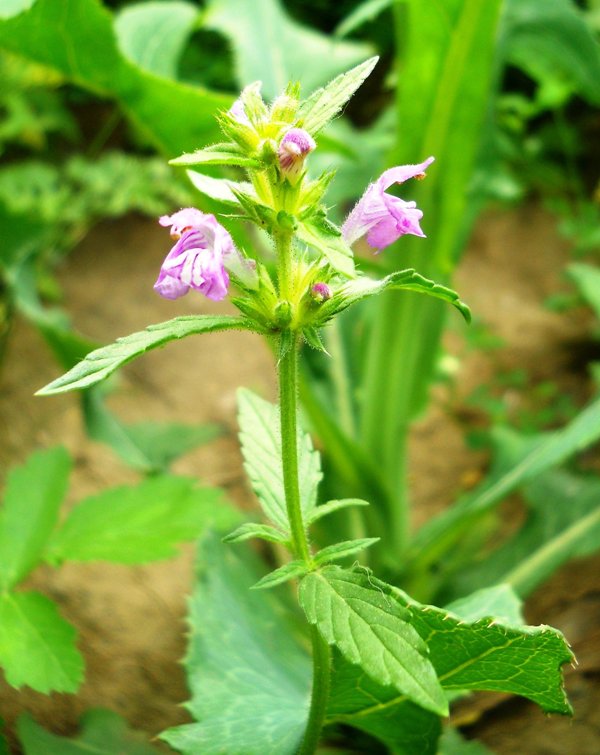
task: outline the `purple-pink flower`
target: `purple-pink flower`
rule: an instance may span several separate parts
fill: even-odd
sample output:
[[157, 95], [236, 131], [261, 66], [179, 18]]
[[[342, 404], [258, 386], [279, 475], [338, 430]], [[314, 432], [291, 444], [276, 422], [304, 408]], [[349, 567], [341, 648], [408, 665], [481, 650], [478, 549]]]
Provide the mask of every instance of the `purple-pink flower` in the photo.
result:
[[291, 128], [283, 137], [279, 145], [278, 152], [279, 163], [283, 174], [289, 179], [295, 182], [299, 177], [302, 172], [304, 161], [307, 155], [316, 148], [316, 143], [309, 133], [302, 129], [298, 128]]
[[386, 193], [387, 189], [395, 183], [400, 184], [413, 177], [424, 177], [426, 168], [435, 160], [431, 157], [419, 164], [399, 166], [386, 170], [375, 183], [371, 183], [342, 226], [342, 235], [349, 245], [367, 233], [368, 244], [379, 252], [405, 234], [411, 234], [424, 237], [425, 235], [420, 227], [419, 222], [423, 215], [414, 202], [404, 200]]
[[165, 259], [154, 287], [159, 294], [168, 299], [175, 299], [187, 294], [191, 287], [209, 298], [216, 301], [222, 300], [226, 296], [230, 279], [225, 268], [225, 260], [229, 257], [239, 256], [231, 237], [224, 227], [219, 224], [213, 215], [205, 214], [194, 208], [185, 208], [169, 216], [162, 216], [158, 222], [165, 227], [171, 226], [171, 235], [178, 240]]

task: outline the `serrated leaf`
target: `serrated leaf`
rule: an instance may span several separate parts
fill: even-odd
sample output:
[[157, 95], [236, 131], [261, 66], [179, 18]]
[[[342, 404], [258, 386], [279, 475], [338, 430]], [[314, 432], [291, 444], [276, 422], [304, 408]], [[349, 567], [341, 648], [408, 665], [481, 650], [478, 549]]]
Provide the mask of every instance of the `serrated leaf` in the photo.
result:
[[179, 0], [166, 2], [158, 0], [154, 0], [123, 8], [116, 16], [114, 26], [119, 48], [125, 57], [141, 68], [159, 76], [176, 80], [179, 60], [185, 46], [193, 31], [198, 12], [198, 8], [190, 3]]
[[190, 153], [186, 153], [169, 161], [171, 165], [187, 167], [193, 167], [201, 165], [230, 165], [255, 169], [262, 167], [261, 162], [255, 158], [250, 157], [246, 154], [233, 148], [233, 145], [215, 145]]
[[322, 222], [321, 218], [312, 218], [298, 221], [297, 234], [298, 238], [325, 256], [332, 268], [351, 279], [355, 275], [353, 257], [353, 253], [350, 247], [344, 240], [339, 230], [331, 224]]
[[31, 592], [23, 593], [12, 593], [6, 592], [0, 595], [0, 662], [7, 682], [13, 687], [20, 688], [26, 685], [39, 692], [46, 694], [52, 691], [74, 693], [83, 679], [83, 660], [75, 645], [76, 635], [74, 628], [61, 617], [54, 603], [41, 594]]
[[374, 736], [386, 744], [395, 755], [437, 755], [437, 744], [441, 729], [441, 720], [439, 716], [403, 698], [391, 705], [387, 704], [388, 696], [397, 694], [388, 687], [383, 687], [372, 680], [361, 668], [346, 661], [342, 655], [335, 651], [332, 667], [331, 689], [327, 712], [327, 722], [350, 725]]
[[267, 541], [285, 544], [289, 542], [288, 538], [285, 534], [273, 527], [256, 523], [245, 523], [224, 537], [222, 542], [229, 543], [236, 543], [255, 538], [263, 539]]
[[427, 656], [427, 647], [410, 623], [411, 615], [396, 602], [374, 587], [369, 576], [331, 566], [307, 575], [300, 583], [299, 598], [309, 622], [316, 625], [324, 639], [337, 647], [348, 661], [359, 665], [373, 680], [383, 685], [390, 685], [414, 702], [439, 715], [447, 715], [448, 706], [432, 665]]
[[419, 604], [400, 590], [375, 580], [375, 584], [410, 611], [412, 625], [428, 646], [431, 659], [444, 690], [487, 690], [513, 693], [526, 697], [539, 705], [547, 712], [567, 714], [572, 712], [563, 688], [561, 670], [562, 665], [573, 661], [573, 655], [560, 631], [547, 626], [512, 626], [504, 624], [492, 615], [469, 621], [445, 609]]
[[[221, 32], [231, 41], [237, 78], [240, 87], [250, 81], [261, 80], [264, 96], [272, 99], [285, 89], [290, 81], [299, 81], [305, 91], [309, 92], [327, 82], [334, 76], [371, 54], [372, 48], [362, 43], [336, 41], [317, 31], [297, 23], [285, 13], [279, 0], [254, 0], [250, 3], [245, 0], [210, 0], [204, 20], [206, 25]], [[309, 60], [318, 61], [318, 65], [308, 65]]]
[[350, 70], [338, 76], [326, 86], [311, 94], [309, 98], [302, 103], [299, 109], [298, 116], [304, 129], [313, 135], [317, 133], [333, 118], [338, 114], [369, 75], [379, 60], [378, 55], [369, 59]]
[[315, 564], [322, 565], [334, 561], [340, 560], [363, 550], [378, 542], [381, 539], [377, 537], [375, 538], [365, 538], [340, 542], [322, 549], [315, 554], [314, 559]]
[[297, 578], [306, 573], [307, 567], [305, 562], [297, 560], [298, 561], [292, 561], [267, 574], [254, 584], [251, 589], [269, 589], [291, 580]]
[[470, 322], [471, 316], [469, 307], [462, 301], [457, 293], [449, 288], [424, 277], [411, 268], [393, 273], [380, 280], [376, 280], [363, 276], [357, 278], [345, 284], [322, 309], [324, 316], [328, 315], [329, 311], [336, 313], [348, 307], [372, 296], [380, 294], [386, 289], [401, 290], [409, 290], [443, 300], [458, 309], [466, 321]]
[[181, 542], [194, 539], [210, 526], [220, 529], [230, 526], [239, 520], [239, 514], [223, 500], [221, 491], [214, 488], [199, 488], [193, 479], [163, 475], [150, 478], [135, 486], [121, 486], [85, 499], [74, 508], [49, 543], [45, 558], [53, 564], [65, 561], [92, 561], [101, 560], [127, 564], [144, 563], [172, 556]]
[[[265, 514], [278, 528], [289, 536], [289, 526], [286, 509], [281, 458], [281, 445], [278, 407], [268, 402], [246, 389], [239, 389], [238, 394], [240, 437], [246, 472]], [[309, 435], [298, 430], [298, 454], [300, 497], [303, 515], [309, 517], [316, 504], [317, 488], [322, 477], [319, 454], [314, 449]]]
[[256, 327], [246, 319], [241, 317], [204, 315], [192, 315], [180, 317], [151, 326], [142, 331], [120, 338], [114, 343], [91, 352], [86, 358], [72, 369], [37, 392], [36, 395], [49, 395], [88, 387], [103, 380], [123, 365], [150, 350], [174, 340], [197, 334], [233, 329], [242, 330], [250, 330]]
[[187, 174], [194, 187], [203, 194], [218, 201], [235, 206], [239, 206], [239, 202], [237, 197], [233, 190], [251, 196], [255, 193], [252, 184], [245, 182], [238, 182], [227, 179], [222, 179], [214, 178], [192, 170], [187, 170]]
[[184, 755], [221, 755], [264, 755], [270, 753], [289, 755], [295, 754], [307, 722], [310, 690], [311, 660], [294, 642], [295, 627], [289, 623], [289, 615], [272, 594], [248, 590], [261, 573], [258, 562], [248, 549], [243, 554], [208, 538], [199, 546], [198, 579], [190, 604], [190, 635], [188, 652], [185, 662], [192, 698], [187, 707], [198, 722], [168, 730], [161, 737]]
[[51, 733], [39, 725], [27, 714], [22, 714], [17, 721], [17, 730], [20, 742], [26, 755], [159, 755], [162, 751], [151, 745], [146, 734], [131, 729], [123, 718], [109, 710], [96, 709], [87, 711], [81, 719], [81, 734], [75, 738], [67, 738]]
[[8, 475], [3, 505], [0, 514], [0, 588], [7, 590], [19, 583], [36, 565], [57, 522], [60, 506], [66, 494], [71, 463], [70, 456], [63, 447], [32, 453], [23, 466], [15, 468]]
[[307, 520], [310, 525], [321, 518], [344, 508], [355, 506], [366, 506], [371, 505], [366, 501], [361, 499], [347, 498], [348, 499], [332, 500], [315, 508]]

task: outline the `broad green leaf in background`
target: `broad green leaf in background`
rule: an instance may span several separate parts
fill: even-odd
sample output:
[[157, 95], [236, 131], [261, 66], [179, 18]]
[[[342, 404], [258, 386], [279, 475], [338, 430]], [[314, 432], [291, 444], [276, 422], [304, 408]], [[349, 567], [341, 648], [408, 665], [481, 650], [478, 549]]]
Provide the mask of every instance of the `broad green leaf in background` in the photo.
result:
[[525, 624], [522, 612], [522, 602], [509, 584], [498, 584], [493, 586], [480, 589], [445, 606], [447, 610], [459, 616], [465, 621], [472, 622], [482, 618], [492, 617], [507, 625], [516, 626]]
[[344, 37], [348, 35], [366, 23], [373, 20], [385, 10], [391, 7], [393, 0], [366, 0], [361, 3], [342, 20], [334, 30], [335, 36]]
[[476, 740], [468, 740], [463, 737], [458, 730], [451, 726], [445, 726], [440, 740], [437, 755], [493, 755], [492, 751], [490, 750], [480, 742]]
[[[289, 524], [287, 519], [281, 460], [281, 444], [279, 422], [279, 410], [277, 406], [268, 402], [246, 389], [239, 389], [238, 394], [240, 437], [245, 469], [265, 514], [284, 534], [289, 532]], [[300, 496], [303, 515], [308, 518], [316, 505], [317, 491], [322, 476], [319, 453], [314, 449], [309, 435], [298, 430], [298, 453]]]
[[311, 671], [310, 659], [294, 642], [295, 628], [289, 624], [289, 614], [272, 594], [248, 590], [262, 572], [257, 560], [247, 549], [242, 556], [239, 550], [223, 545], [214, 539], [206, 539], [199, 547], [197, 581], [190, 605], [190, 638], [185, 664], [193, 700], [186, 706], [198, 722], [170, 729], [161, 736], [170, 745], [186, 755], [218, 755], [225, 752], [229, 755], [262, 755], [269, 753], [292, 755], [297, 751], [308, 717]]
[[329, 81], [337, 74], [348, 69], [370, 56], [371, 50], [367, 44], [334, 40], [321, 33], [300, 25], [288, 17], [278, 0], [254, 0], [250, 3], [245, 0], [210, 0], [203, 22], [205, 26], [218, 30], [232, 42], [238, 82], [242, 85], [260, 79], [265, 97], [273, 98], [283, 91], [290, 80], [300, 82], [305, 94], [311, 92]]
[[[233, 97], [210, 92], [198, 86], [191, 86], [163, 78], [141, 68], [127, 59], [119, 50], [111, 13], [97, 0], [37, 0], [29, 10], [0, 23], [0, 45], [30, 61], [42, 64], [60, 73], [70, 82], [103, 97], [115, 99], [131, 122], [158, 148], [171, 155], [196, 148], [200, 144], [217, 140], [218, 130], [213, 115], [219, 109], [228, 109]], [[123, 44], [131, 55], [134, 50], [139, 54], [140, 43], [132, 39], [130, 25], [126, 22], [120, 29], [124, 36]], [[172, 113], [178, 102], [185, 102], [185, 107], [178, 110], [177, 117], [165, 117], [165, 113]]]
[[23, 466], [12, 469], [7, 478], [3, 504], [0, 514], [0, 586], [5, 590], [17, 585], [38, 562], [58, 519], [59, 510], [67, 489], [71, 460], [66, 450], [61, 447], [48, 450], [33, 452]]
[[178, 317], [172, 320], [149, 326], [143, 331], [137, 332], [119, 339], [114, 343], [92, 352], [81, 362], [68, 372], [39, 391], [36, 395], [49, 395], [88, 387], [102, 381], [124, 364], [152, 349], [176, 339], [180, 339], [191, 335], [226, 330], [250, 330], [256, 327], [243, 317], [203, 315], [190, 315]]
[[425, 708], [439, 715], [447, 715], [447, 703], [428, 656], [427, 648], [411, 624], [411, 616], [397, 601], [391, 600], [375, 587], [367, 573], [352, 572], [331, 566], [307, 575], [300, 583], [299, 598], [309, 622], [315, 625], [328, 643], [336, 646], [348, 661], [359, 666], [375, 681], [382, 685], [387, 685], [394, 695], [400, 693]]
[[11, 686], [19, 688], [26, 685], [39, 692], [46, 694], [52, 691], [74, 693], [83, 679], [83, 660], [75, 645], [76, 634], [74, 628], [60, 616], [54, 603], [41, 594], [29, 592], [11, 593], [5, 592], [0, 597], [0, 663], [7, 681]]
[[0, 6], [0, 19], [9, 18], [30, 8], [35, 1], [36, 0], [4, 0]]
[[45, 558], [54, 565], [66, 561], [90, 561], [101, 560], [127, 564], [144, 563], [172, 556], [180, 542], [195, 539], [210, 526], [223, 530], [239, 522], [239, 513], [224, 501], [220, 490], [212, 488], [199, 488], [193, 479], [162, 475], [144, 481], [135, 486], [124, 486], [108, 490], [83, 500], [72, 511], [50, 541]]
[[27, 714], [22, 714], [17, 721], [17, 733], [25, 755], [159, 755], [164, 751], [151, 745], [146, 734], [139, 733], [129, 728], [126, 722], [117, 714], [108, 710], [95, 709], [85, 713], [81, 721], [81, 734], [75, 738], [67, 738], [51, 733], [39, 725]]
[[566, 267], [567, 274], [576, 285], [581, 295], [589, 306], [592, 308], [597, 318], [600, 319], [600, 270], [594, 266], [582, 263], [572, 263]]
[[124, 8], [116, 15], [114, 25], [119, 47], [124, 56], [142, 69], [169, 79], [176, 79], [180, 56], [192, 32], [200, 9], [191, 3], [178, 0], [166, 2], [162, 0], [152, 0]]

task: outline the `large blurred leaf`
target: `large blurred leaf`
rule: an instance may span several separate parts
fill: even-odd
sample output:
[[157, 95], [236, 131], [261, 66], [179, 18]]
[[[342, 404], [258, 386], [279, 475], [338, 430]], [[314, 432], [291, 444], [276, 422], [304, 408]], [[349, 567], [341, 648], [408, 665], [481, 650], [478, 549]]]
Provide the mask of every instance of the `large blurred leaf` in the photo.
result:
[[[216, 140], [217, 130], [213, 115], [217, 109], [228, 108], [231, 103], [230, 97], [162, 78], [142, 69], [124, 57], [118, 47], [111, 13], [97, 0], [37, 0], [29, 10], [0, 23], [0, 45], [25, 58], [45, 65], [63, 74], [68, 80], [101, 96], [116, 99], [127, 116], [156, 146], [170, 154], [178, 154], [183, 150], [192, 150], [200, 144]], [[134, 41], [127, 34], [123, 43], [128, 51], [139, 50], [143, 45], [140, 36]], [[147, 43], [156, 42], [156, 33]], [[130, 31], [129, 25], [125, 24], [125, 33]]]
[[534, 79], [539, 80], [550, 75], [567, 81], [576, 93], [594, 103], [600, 103], [600, 45], [592, 30], [587, 24], [581, 11], [573, 0], [546, 0], [542, 3], [537, 0], [505, 0], [501, 27], [501, 55], [505, 60], [522, 69]]
[[5, 593], [0, 596], [0, 665], [4, 670], [5, 678], [10, 685], [19, 688], [26, 685], [39, 692], [47, 694], [51, 691], [75, 693], [83, 678], [83, 660], [75, 645], [76, 634], [74, 628], [60, 616], [54, 603], [44, 596], [36, 593]]
[[102, 560], [127, 564], [143, 563], [172, 556], [180, 542], [195, 539], [210, 525], [222, 530], [240, 522], [238, 513], [224, 501], [220, 490], [212, 488], [199, 488], [192, 479], [163, 475], [147, 480], [133, 487], [124, 486], [108, 490], [83, 500], [71, 512], [49, 543], [45, 558], [50, 562]]
[[568, 265], [566, 271], [577, 287], [581, 295], [589, 306], [593, 309], [595, 315], [600, 321], [600, 268], [591, 265], [582, 263], [573, 263]]
[[277, 0], [210, 0], [204, 21], [205, 25], [216, 29], [232, 40], [238, 81], [242, 85], [257, 80], [262, 81], [264, 96], [272, 98], [283, 91], [289, 80], [298, 80], [301, 84], [305, 95], [325, 84], [335, 76], [368, 58], [372, 52], [369, 46], [362, 43], [337, 41], [316, 31], [300, 25], [288, 17]]
[[7, 479], [3, 505], [0, 515], [0, 587], [6, 590], [18, 584], [38, 562], [46, 544], [56, 524], [61, 503], [66, 493], [71, 462], [69, 455], [63, 447], [43, 451], [34, 452], [23, 466], [11, 470]]
[[212, 538], [201, 543], [198, 556], [198, 579], [190, 605], [191, 634], [185, 664], [193, 700], [186, 706], [198, 722], [168, 730], [162, 736], [170, 745], [186, 755], [220, 755], [263, 755], [270, 753], [293, 755], [297, 750], [308, 716], [311, 668], [309, 656], [301, 651], [293, 638], [295, 631], [282, 606], [271, 595], [249, 589], [261, 573], [257, 560], [247, 550], [244, 556]]
[[[246, 471], [255, 492], [267, 517], [285, 533], [290, 532], [286, 510], [281, 453], [281, 436], [279, 424], [279, 410], [278, 406], [266, 401], [247, 389], [239, 389], [238, 394], [240, 436]], [[319, 453], [314, 450], [310, 436], [299, 429], [297, 438], [299, 472], [300, 500], [304, 517], [308, 517], [316, 505], [318, 484], [322, 478]]]
[[193, 30], [198, 11], [198, 7], [190, 3], [179, 0], [166, 2], [162, 0], [152, 0], [123, 8], [115, 18], [115, 29], [120, 49], [129, 60], [143, 69], [165, 78], [176, 79], [179, 60], [184, 47]]
[[132, 730], [122, 718], [112, 711], [96, 709], [85, 712], [81, 722], [81, 735], [74, 739], [55, 735], [37, 724], [28, 714], [22, 714], [17, 721], [17, 730], [20, 742], [26, 755], [158, 755], [163, 752], [149, 743], [147, 735]]

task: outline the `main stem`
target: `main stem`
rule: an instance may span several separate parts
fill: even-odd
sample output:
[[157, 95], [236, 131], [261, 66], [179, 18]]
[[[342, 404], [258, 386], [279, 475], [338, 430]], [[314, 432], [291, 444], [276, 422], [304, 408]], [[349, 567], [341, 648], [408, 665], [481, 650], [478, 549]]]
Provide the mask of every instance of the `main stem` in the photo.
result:
[[[296, 333], [286, 351], [281, 348], [278, 369], [283, 480], [287, 513], [295, 556], [309, 565], [312, 560], [306, 530], [303, 522], [299, 487], [297, 429], [298, 377], [298, 357], [299, 347]], [[313, 755], [318, 745], [326, 711], [330, 682], [331, 652], [328, 644], [323, 640], [316, 627], [312, 626], [311, 631], [313, 658], [313, 681], [309, 717], [303, 740], [298, 755]], [[280, 297], [290, 299], [292, 281], [291, 236], [287, 234], [277, 237]]]

